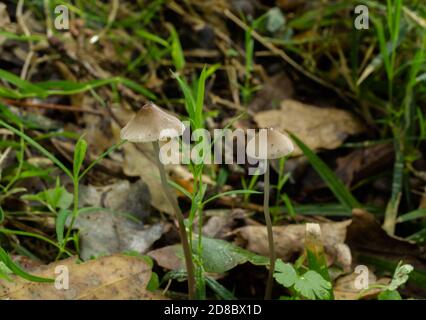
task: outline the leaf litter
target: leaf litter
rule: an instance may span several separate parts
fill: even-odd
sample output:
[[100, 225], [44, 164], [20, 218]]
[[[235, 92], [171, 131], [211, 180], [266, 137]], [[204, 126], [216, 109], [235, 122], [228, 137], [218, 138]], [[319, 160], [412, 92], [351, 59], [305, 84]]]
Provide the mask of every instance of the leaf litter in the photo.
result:
[[[169, 70], [175, 68], [184, 76], [197, 73], [198, 66], [219, 62], [223, 64], [207, 83], [205, 104], [206, 126], [212, 129], [228, 123], [241, 111], [248, 115], [230, 127], [273, 127], [283, 132], [291, 132], [335, 169], [334, 174], [364, 202], [384, 207], [392, 182], [385, 175], [394, 162], [395, 150], [389, 141], [371, 146], [368, 142], [348, 151], [353, 140], [379, 137], [377, 131], [388, 132], [371, 122], [371, 101], [363, 100], [357, 112], [348, 101], [344, 88], [336, 88], [338, 74], [345, 73], [344, 60], [334, 61], [337, 46], [349, 49], [344, 42], [327, 47], [327, 41], [312, 42], [311, 37], [322, 39], [321, 25], [311, 29], [314, 24], [310, 13], [323, 8], [300, 1], [276, 1], [266, 12], [264, 25], [259, 24], [251, 31], [251, 18], [241, 20], [228, 10], [252, 16], [263, 10], [256, 1], [219, 2], [214, 8], [200, 1], [171, 1], [153, 9], [152, 15], [142, 15], [143, 25], [138, 25], [139, 34], [134, 34], [128, 24], [134, 17], [134, 4], [123, 1], [117, 11], [116, 20], [106, 33], [79, 14], [71, 22], [70, 30], [46, 38], [45, 23], [25, 5], [25, 22], [30, 34], [23, 34], [14, 9], [0, 3], [0, 60], [8, 72], [19, 76], [31, 54], [27, 79], [29, 84], [52, 81], [56, 91], [61, 91], [59, 80], [66, 80], [70, 94], [46, 94], [42, 84], [33, 87], [41, 95], [22, 99], [25, 90], [5, 80], [2, 84], [1, 103], [31, 126], [24, 130], [69, 165], [73, 163], [74, 139], [84, 133], [90, 148], [84, 167], [118, 140], [118, 131], [142, 104], [151, 99], [159, 99], [162, 106], [180, 116], [186, 115]], [[52, 169], [52, 162], [26, 147], [21, 181], [0, 198], [0, 225], [7, 229], [5, 245], [10, 249], [19, 248], [20, 255], [11, 256], [28, 271], [38, 276], [54, 277], [53, 270], [58, 265], [68, 266], [73, 273], [72, 290], [65, 292], [54, 292], [51, 284], [29, 283], [14, 275], [12, 284], [0, 279], [0, 299], [154, 299], [167, 297], [145, 290], [153, 274], [148, 260], [116, 254], [120, 252], [131, 251], [152, 256], [159, 273], [183, 269], [182, 256], [172, 210], [162, 189], [150, 146], [125, 144], [100, 161], [81, 182], [79, 198], [80, 213], [73, 228], [80, 240], [67, 248], [75, 254], [80, 248], [80, 256], [47, 264], [57, 258], [55, 249], [34, 239], [41, 237], [55, 238], [55, 210], [73, 207], [69, 180], [61, 175], [62, 195], [50, 211], [42, 204], [55, 202], [48, 190], [54, 190], [55, 184], [48, 176], [56, 175], [56, 170], [37, 177], [34, 168]], [[290, 174], [283, 190], [271, 189], [278, 209], [297, 212], [295, 216], [279, 216], [273, 230], [279, 259], [277, 280], [287, 288], [293, 286], [305, 299], [327, 298], [328, 283], [312, 271], [322, 274], [308, 259], [301, 265], [313, 270], [302, 274], [290, 271], [308, 251], [327, 268], [332, 279], [335, 299], [377, 298], [382, 291], [372, 290], [365, 293], [353, 287], [353, 268], [360, 263], [377, 266], [369, 271], [370, 283], [384, 285], [391, 291], [400, 286], [424, 288], [425, 253], [422, 244], [422, 230], [411, 236], [418, 243], [386, 234], [379, 222], [384, 209], [375, 210], [374, 215], [356, 208], [348, 220], [320, 218], [330, 214], [330, 193], [323, 193], [330, 186], [313, 173], [306, 158], [288, 159], [284, 170]], [[203, 209], [204, 219], [196, 220], [195, 227], [203, 226], [203, 257], [205, 272], [220, 274], [218, 278], [227, 280], [233, 269], [242, 270], [244, 265], [250, 265], [250, 277], [264, 279], [268, 253], [266, 229], [258, 213], [262, 210], [258, 196], [243, 197], [221, 197]], [[205, 176], [208, 194], [240, 188], [247, 168], [228, 165], [221, 184], [219, 167], [213, 165]], [[19, 136], [1, 128], [6, 150], [2, 146], [0, 165], [2, 176], [10, 181], [19, 153]], [[189, 202], [184, 191], [194, 192], [192, 176], [185, 166], [168, 166], [169, 177], [182, 189], [176, 191], [181, 206], [189, 213]], [[421, 158], [406, 169], [414, 174], [407, 184], [420, 199], [419, 209], [424, 207], [424, 162]], [[414, 266], [414, 277], [407, 280], [408, 270], [401, 268], [401, 277], [388, 278], [401, 260]], [[334, 66], [317, 74], [329, 76], [330, 83], [319, 80], [313, 72], [323, 68], [320, 62], [325, 59]], [[250, 42], [240, 41], [251, 37], [256, 40], [252, 67], [247, 67]], [[299, 215], [299, 208], [314, 201], [313, 218]], [[307, 233], [305, 222], [319, 224], [320, 232], [316, 238]], [[290, 57], [281, 49], [280, 40], [298, 48]], [[300, 55], [305, 64], [294, 70], [290, 67], [293, 55]], [[404, 8], [415, 24], [423, 23], [420, 17]], [[280, 165], [272, 162], [275, 172], [273, 180], [279, 180]], [[172, 21], [174, 28], [161, 25], [165, 15]], [[42, 257], [29, 263], [22, 254]], [[242, 86], [249, 94], [248, 104], [243, 101]], [[407, 198], [406, 208], [415, 209], [414, 201]], [[107, 16], [108, 6], [99, 6], [98, 10]], [[259, 190], [263, 187], [261, 178], [252, 187]], [[305, 81], [300, 75], [313, 79], [319, 86]], [[106, 79], [109, 85], [101, 86], [92, 84]], [[298, 147], [292, 156], [300, 157], [303, 153]], [[334, 90], [332, 100], [324, 87]], [[407, 221], [398, 219], [399, 226], [408, 226]], [[262, 289], [251, 288], [258, 298]], [[14, 234], [16, 227], [26, 234]]]

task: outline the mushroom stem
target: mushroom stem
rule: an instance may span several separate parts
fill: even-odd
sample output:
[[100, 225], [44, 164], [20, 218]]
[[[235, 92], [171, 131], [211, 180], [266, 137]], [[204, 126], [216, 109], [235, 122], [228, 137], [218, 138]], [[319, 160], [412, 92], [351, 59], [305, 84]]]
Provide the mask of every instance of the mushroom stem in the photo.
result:
[[266, 160], [266, 168], [264, 176], [264, 215], [267, 228], [270, 263], [267, 281], [265, 295], [265, 299], [267, 300], [271, 299], [273, 280], [273, 276], [275, 265], [276, 255], [274, 245], [272, 225], [269, 209], [269, 198], [270, 184], [269, 180], [270, 172], [270, 167], [269, 160]]
[[188, 289], [189, 299], [194, 300], [195, 298], [195, 282], [194, 269], [192, 259], [192, 251], [190, 247], [185, 226], [184, 221], [184, 217], [176, 199], [172, 194], [167, 181], [165, 169], [163, 164], [161, 163], [159, 155], [160, 151], [159, 142], [154, 140], [153, 145], [155, 157], [160, 174], [161, 181], [165, 194], [175, 213], [176, 217], [178, 221], [179, 229], [180, 236], [184, 254], [187, 272], [188, 280]]

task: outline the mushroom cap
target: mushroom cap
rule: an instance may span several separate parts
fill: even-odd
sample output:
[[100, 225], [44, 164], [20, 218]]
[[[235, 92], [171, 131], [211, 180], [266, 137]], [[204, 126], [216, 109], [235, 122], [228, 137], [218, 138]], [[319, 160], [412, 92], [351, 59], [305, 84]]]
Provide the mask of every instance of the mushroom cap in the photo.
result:
[[151, 142], [181, 136], [186, 128], [181, 121], [174, 116], [167, 113], [153, 103], [152, 102], [148, 102], [136, 113], [121, 131], [120, 134], [121, 139], [136, 143], [145, 142]]
[[260, 132], [256, 133], [254, 137], [247, 143], [246, 152], [249, 157], [256, 159], [276, 159], [280, 158], [289, 154], [294, 150], [294, 146], [290, 138], [278, 131], [272, 128], [268, 128], [265, 135]]

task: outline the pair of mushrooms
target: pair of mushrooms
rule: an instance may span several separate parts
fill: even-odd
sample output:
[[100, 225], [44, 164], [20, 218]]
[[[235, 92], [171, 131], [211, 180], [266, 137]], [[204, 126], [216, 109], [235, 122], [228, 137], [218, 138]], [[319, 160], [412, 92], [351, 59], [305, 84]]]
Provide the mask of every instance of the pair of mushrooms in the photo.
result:
[[[178, 221], [179, 231], [183, 249], [188, 277], [188, 283], [189, 299], [195, 299], [195, 281], [194, 270], [191, 251], [184, 222], [184, 217], [178, 203], [176, 198], [171, 191], [168, 184], [164, 167], [159, 158], [159, 141], [173, 138], [181, 136], [185, 129], [183, 123], [175, 117], [167, 113], [151, 102], [143, 106], [121, 131], [121, 139], [136, 143], [143, 143], [152, 142], [157, 165], [159, 169], [161, 182], [168, 200], [173, 208]], [[269, 210], [269, 159], [277, 159], [287, 155], [292, 152], [294, 148], [292, 142], [288, 137], [273, 129], [267, 129], [267, 145], [259, 147], [259, 135], [257, 134], [249, 141], [247, 149], [247, 155], [256, 159], [266, 160], [266, 168], [264, 182], [264, 212], [267, 228], [270, 258], [270, 265], [266, 289], [265, 298], [270, 300], [271, 296], [274, 270], [276, 257], [274, 245], [271, 220]]]

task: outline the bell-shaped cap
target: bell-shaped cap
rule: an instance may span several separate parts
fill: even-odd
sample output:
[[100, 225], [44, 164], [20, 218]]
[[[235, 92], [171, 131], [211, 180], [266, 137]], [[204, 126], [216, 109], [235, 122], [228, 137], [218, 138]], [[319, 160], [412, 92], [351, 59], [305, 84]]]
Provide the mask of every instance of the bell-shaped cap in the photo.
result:
[[290, 138], [276, 130], [272, 128], [266, 129], [260, 129], [260, 131], [247, 143], [246, 152], [249, 157], [256, 159], [260, 159], [264, 160], [269, 159], [276, 159], [280, 158], [289, 154], [294, 150], [294, 146]]
[[153, 103], [150, 102], [146, 104], [137, 112], [120, 132], [121, 139], [136, 143], [145, 142], [151, 142], [181, 136], [186, 128], [181, 121], [174, 116], [167, 113]]

